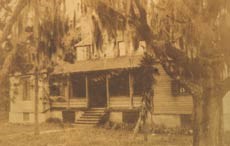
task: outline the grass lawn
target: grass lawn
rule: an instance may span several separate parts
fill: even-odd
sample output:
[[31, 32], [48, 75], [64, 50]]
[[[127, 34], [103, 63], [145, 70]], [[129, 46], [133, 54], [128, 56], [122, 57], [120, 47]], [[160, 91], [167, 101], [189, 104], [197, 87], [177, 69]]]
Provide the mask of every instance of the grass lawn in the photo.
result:
[[149, 135], [149, 140], [146, 142], [143, 141], [143, 135], [139, 135], [133, 140], [131, 131], [113, 130], [108, 130], [100, 128], [86, 127], [75, 127], [74, 129], [66, 131], [46, 134], [42, 134], [38, 136], [34, 136], [33, 134], [14, 134], [10, 135], [0, 134], [0, 145], [3, 146], [142, 146], [140, 145], [147, 146], [187, 146], [191, 145], [191, 136], [178, 136], [174, 135], [170, 136], [162, 135]]
[[[42, 132], [43, 131], [52, 131], [49, 133], [43, 133], [38, 136], [33, 135], [33, 125], [28, 125], [10, 124], [5, 121], [0, 123], [0, 146], [192, 146], [192, 136], [182, 135], [155, 135], [153, 134], [148, 136], [148, 142], [143, 141], [143, 135], [138, 133], [137, 138], [133, 139], [133, 132], [125, 130], [107, 130], [103, 128], [89, 127], [70, 127], [67, 125], [61, 126], [57, 124], [41, 124], [40, 128]], [[225, 135], [225, 141], [229, 144], [225, 146], [230, 146], [230, 132]], [[52, 130], [60, 130], [55, 132]]]

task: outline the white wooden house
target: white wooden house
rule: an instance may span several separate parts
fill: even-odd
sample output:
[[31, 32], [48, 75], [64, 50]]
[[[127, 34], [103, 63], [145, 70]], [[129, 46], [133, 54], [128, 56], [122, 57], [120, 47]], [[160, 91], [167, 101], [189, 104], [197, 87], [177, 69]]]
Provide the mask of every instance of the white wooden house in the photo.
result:
[[[47, 119], [53, 117], [59, 118], [65, 120], [64, 114], [68, 111], [73, 112], [68, 116], [72, 116], [75, 122], [86, 123], [94, 123], [91, 121], [87, 121], [84, 116], [85, 113], [90, 113], [106, 112], [109, 116], [109, 120], [116, 122], [125, 122], [137, 118], [138, 113], [141, 103], [141, 98], [140, 93], [141, 87], [137, 85], [141, 77], [131, 71], [131, 69], [138, 69], [144, 51], [142, 47], [136, 52], [127, 55], [123, 52], [120, 56], [115, 56], [109, 51], [110, 54], [103, 58], [94, 58], [90, 57], [91, 44], [86, 41], [76, 44], [76, 54], [81, 53], [74, 64], [64, 63], [56, 67], [53, 73], [49, 75], [44, 72], [40, 78], [39, 87], [39, 121], [43, 122]], [[184, 90], [172, 88], [173, 82], [174, 82], [166, 73], [159, 63], [156, 67], [158, 68], [160, 75], [156, 76], [157, 82], [153, 89], [155, 94], [153, 100], [153, 120], [157, 124], [174, 127], [186, 124], [192, 113], [192, 97], [189, 95], [184, 93]], [[10, 122], [16, 123], [33, 122], [34, 110], [34, 78], [32, 74], [30, 75], [15, 75], [11, 77], [11, 98], [12, 98], [10, 114]], [[173, 95], [175, 91], [178, 95]], [[126, 118], [130, 116], [134, 118]]]
[[[63, 62], [56, 66], [52, 74], [48, 74], [44, 71], [39, 81], [39, 121], [43, 122], [50, 118], [59, 118], [65, 121], [66, 117], [73, 117], [69, 119], [78, 123], [95, 123], [103, 117], [99, 115], [106, 114], [108, 119], [114, 122], [129, 122], [138, 118], [138, 113], [141, 103], [141, 98], [140, 93], [141, 87], [137, 85], [141, 77], [131, 71], [133, 69], [138, 69], [145, 50], [145, 42], [140, 41], [138, 49], [134, 51], [133, 47], [128, 47], [124, 41], [124, 33], [118, 32], [118, 37], [116, 41], [116, 47], [114, 50], [114, 42], [110, 42], [105, 39], [102, 46], [103, 54], [98, 54], [92, 47], [91, 14], [79, 15], [81, 19], [81, 31], [82, 41], [74, 46], [76, 57], [75, 63], [73, 64]], [[170, 126], [179, 126], [189, 121], [192, 113], [192, 97], [184, 93], [185, 90], [172, 88], [173, 81], [166, 73], [159, 63], [157, 66], [160, 74], [157, 78], [157, 83], [154, 87], [153, 110], [153, 118], [155, 123]], [[32, 123], [34, 120], [34, 97], [35, 89], [34, 84], [35, 82], [33, 74], [17, 74], [11, 76], [11, 92], [10, 94], [12, 99], [10, 113], [10, 122], [17, 123]], [[102, 36], [106, 39], [106, 34]], [[174, 96], [174, 92], [179, 93]], [[91, 116], [91, 120], [87, 119]]]
[[[92, 46], [91, 30], [87, 24], [92, 24], [88, 19], [81, 18], [84, 20], [81, 24], [82, 41], [74, 46], [76, 53], [76, 59], [74, 64], [63, 62], [58, 65], [50, 75], [43, 71], [39, 77], [39, 122], [44, 122], [50, 118], [58, 118], [64, 121], [71, 121], [80, 124], [96, 124], [106, 115], [107, 120], [118, 123], [125, 122], [133, 122], [137, 119], [141, 103], [141, 98], [140, 94], [141, 88], [138, 83], [141, 79], [137, 73], [133, 73], [131, 69], [138, 69], [145, 50], [145, 43], [141, 41], [138, 50], [134, 51], [131, 47], [127, 48], [122, 37], [116, 40], [117, 45], [115, 50], [112, 42], [105, 42], [103, 45], [103, 53], [100, 57], [96, 56]], [[167, 74], [159, 63], [155, 66], [158, 68], [160, 75], [156, 77], [157, 82], [153, 88], [154, 92], [153, 103], [153, 120], [155, 124], [162, 125], [169, 127], [185, 126], [189, 125], [191, 121], [193, 104], [192, 97]], [[33, 74], [15, 74], [10, 77], [10, 91], [11, 101], [9, 121], [13, 123], [34, 123], [34, 112], [35, 82]], [[229, 112], [228, 103], [224, 112], [228, 115], [224, 124], [229, 130], [229, 125], [226, 124], [226, 121], [229, 121]], [[229, 93], [224, 100], [229, 103]], [[88, 16], [84, 18], [92, 18]]]

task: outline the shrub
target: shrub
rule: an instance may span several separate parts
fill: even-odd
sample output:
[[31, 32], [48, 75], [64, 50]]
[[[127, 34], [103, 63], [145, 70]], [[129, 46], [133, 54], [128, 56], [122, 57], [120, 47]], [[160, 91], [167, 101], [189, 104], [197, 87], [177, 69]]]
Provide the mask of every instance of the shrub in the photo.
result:
[[61, 124], [63, 123], [61, 119], [59, 118], [49, 118], [45, 121], [48, 123]]

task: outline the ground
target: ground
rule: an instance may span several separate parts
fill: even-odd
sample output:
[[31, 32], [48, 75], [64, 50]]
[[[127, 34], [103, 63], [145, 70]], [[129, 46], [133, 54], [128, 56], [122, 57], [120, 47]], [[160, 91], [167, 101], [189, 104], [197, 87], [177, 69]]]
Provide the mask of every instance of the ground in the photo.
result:
[[[131, 131], [118, 129], [116, 130], [106, 130], [105, 128], [91, 127], [83, 126], [85, 127], [74, 126], [55, 124], [41, 124], [40, 126], [41, 134], [38, 136], [34, 136], [33, 131], [33, 125], [26, 125], [10, 124], [3, 120], [0, 124], [0, 146], [93, 146], [109, 146], [107, 145], [114, 146], [192, 146], [192, 137], [187, 135], [164, 135], [150, 134], [148, 137], [148, 141], [146, 142], [143, 141], [143, 135], [138, 133], [137, 138], [133, 139], [133, 132]], [[227, 137], [226, 135], [226, 140], [229, 140], [230, 134], [229, 132]], [[228, 141], [229, 145], [225, 146], [230, 146], [230, 142]]]
[[113, 130], [107, 130], [102, 128], [82, 127], [75, 127], [74, 129], [66, 131], [62, 131], [47, 133], [43, 133], [38, 136], [34, 136], [33, 133], [29, 133], [23, 132], [21, 130], [23, 126], [19, 125], [17, 126], [13, 126], [15, 130], [15, 128], [19, 128], [21, 132], [18, 132], [6, 134], [0, 134], [0, 145], [3, 146], [109, 146], [107, 145], [114, 146], [154, 146], [191, 146], [191, 136], [179, 136], [149, 135], [149, 140], [146, 142], [143, 141], [143, 135], [138, 135], [134, 140], [131, 131]]

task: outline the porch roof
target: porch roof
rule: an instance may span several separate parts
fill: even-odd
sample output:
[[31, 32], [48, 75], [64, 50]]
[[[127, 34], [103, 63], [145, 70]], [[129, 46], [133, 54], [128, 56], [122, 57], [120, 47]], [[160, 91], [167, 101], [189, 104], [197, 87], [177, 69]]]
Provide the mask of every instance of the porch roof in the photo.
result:
[[141, 59], [143, 56], [139, 55], [141, 56], [128, 56], [113, 58], [101, 59], [93, 60], [79, 61], [73, 64], [68, 63], [64, 63], [55, 67], [53, 74], [61, 74], [70, 73], [85, 72], [98, 71], [107, 70], [120, 69], [125, 68], [129, 68], [138, 67], [140, 64]]

